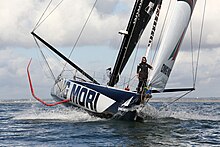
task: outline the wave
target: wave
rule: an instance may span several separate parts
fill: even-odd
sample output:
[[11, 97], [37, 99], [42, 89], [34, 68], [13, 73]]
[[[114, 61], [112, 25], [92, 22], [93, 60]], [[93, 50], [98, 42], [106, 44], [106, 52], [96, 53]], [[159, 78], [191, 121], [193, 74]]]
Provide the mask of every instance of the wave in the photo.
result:
[[35, 108], [27, 110], [27, 109], [23, 111], [17, 113], [13, 119], [16, 120], [32, 120], [57, 121], [62, 121], [81, 122], [87, 122], [103, 120], [100, 118], [94, 117], [90, 115], [86, 112], [85, 111], [73, 108], [68, 108], [64, 107], [60, 106], [62, 107], [58, 107], [50, 109], [43, 109]]
[[[150, 119], [167, 119], [167, 118], [183, 120], [203, 120], [220, 121], [220, 108], [219, 103], [177, 103], [163, 109], [160, 107], [153, 105], [154, 103], [150, 104], [146, 104], [144, 108], [141, 110], [144, 115], [149, 116], [150, 116]], [[13, 119], [16, 120], [29, 120], [62, 121], [82, 122], [101, 121], [106, 120], [89, 115], [86, 111], [79, 109], [61, 106], [53, 107], [43, 107], [40, 105], [36, 103], [32, 103], [30, 107], [27, 107], [21, 111], [17, 112], [13, 112]]]
[[216, 121], [220, 121], [220, 116], [207, 115], [195, 113], [192, 113], [183, 111], [181, 112], [173, 112], [171, 115], [171, 117], [182, 120], [203, 120]]
[[[150, 116], [151, 119], [158, 119], [171, 118], [183, 120], [207, 120], [216, 121], [220, 121], [220, 117], [219, 113], [216, 112], [216, 110], [220, 109], [219, 107], [211, 106], [210, 107], [200, 106], [200, 110], [198, 112], [198, 107], [197, 109], [193, 107], [189, 107], [179, 106], [181, 107], [174, 106], [170, 106], [163, 109], [154, 107], [154, 106], [147, 104], [146, 104], [144, 108], [143, 110], [142, 108], [142, 113], [143, 113], [147, 116]], [[146, 117], [148, 118], [150, 117]]]

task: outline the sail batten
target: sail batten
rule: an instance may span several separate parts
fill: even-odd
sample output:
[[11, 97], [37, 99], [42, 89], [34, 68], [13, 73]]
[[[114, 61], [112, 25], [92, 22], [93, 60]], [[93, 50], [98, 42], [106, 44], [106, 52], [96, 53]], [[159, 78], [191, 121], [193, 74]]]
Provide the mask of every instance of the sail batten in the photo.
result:
[[150, 74], [150, 85], [158, 91], [162, 92], [165, 88], [167, 82], [171, 73], [174, 63], [178, 54], [179, 50], [190, 20], [196, 0], [177, 0], [173, 14], [168, 25], [162, 41], [155, 61], [153, 64], [154, 69]]

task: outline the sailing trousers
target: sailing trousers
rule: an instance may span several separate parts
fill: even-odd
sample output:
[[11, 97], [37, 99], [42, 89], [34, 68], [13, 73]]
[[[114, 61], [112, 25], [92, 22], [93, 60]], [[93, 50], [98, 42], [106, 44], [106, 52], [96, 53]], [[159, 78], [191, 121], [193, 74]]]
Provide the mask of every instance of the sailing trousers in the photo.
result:
[[[146, 85], [147, 79], [139, 79], [139, 81], [137, 89], [137, 93], [140, 93]], [[140, 92], [140, 90], [141, 90], [141, 91]]]

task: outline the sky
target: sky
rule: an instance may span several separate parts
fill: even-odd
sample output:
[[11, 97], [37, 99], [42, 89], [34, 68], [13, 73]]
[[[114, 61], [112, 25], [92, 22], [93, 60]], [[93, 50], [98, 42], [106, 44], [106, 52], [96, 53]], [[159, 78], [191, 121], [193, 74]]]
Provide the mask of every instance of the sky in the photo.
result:
[[[27, 77], [26, 68], [31, 57], [32, 63], [30, 69], [36, 95], [43, 98], [50, 98], [50, 91], [54, 82], [45, 66], [39, 50], [33, 38], [30, 33], [33, 29], [50, 1], [51, 0], [0, 0], [0, 64], [0, 99], [10, 99], [31, 98], [31, 94]], [[75, 47], [70, 59], [91, 74], [94, 74], [94, 71], [105, 73], [105, 69], [113, 66], [122, 38], [117, 32], [126, 28], [128, 21], [135, 0], [98, 0], [96, 5], [76, 47]], [[199, 64], [196, 86], [196, 91], [189, 95], [192, 97], [220, 97], [219, 82], [220, 84], [220, 40], [220, 32], [219, 28], [220, 24], [219, 9], [220, 1], [212, 0], [208, 0], [206, 4], [206, 9]], [[95, 1], [93, 0], [64, 0], [60, 6], [37, 28], [35, 32], [52, 44], [67, 56], [68, 56], [84, 24]], [[190, 30], [186, 35], [176, 62], [167, 86], [170, 87], [192, 87], [191, 67], [190, 38]], [[193, 46], [196, 51], [199, 46], [199, 37], [203, 11], [204, 1], [198, 0], [192, 18], [192, 22]], [[134, 53], [126, 68], [125, 72], [128, 76], [134, 62], [134, 71], [141, 58], [146, 52], [146, 46], [148, 42], [150, 25], [144, 33], [137, 52], [136, 60], [134, 61], [135, 52]], [[56, 57], [48, 51], [41, 45], [49, 62], [52, 69], [56, 76], [60, 73], [63, 67], [62, 65], [63, 61], [59, 59], [53, 59]], [[164, 1], [160, 15], [163, 20], [169, 1]], [[163, 21], [159, 21], [155, 39], [157, 41], [161, 29]], [[60, 2], [54, 0], [48, 10], [45, 16]], [[175, 5], [172, 2], [171, 6]]]

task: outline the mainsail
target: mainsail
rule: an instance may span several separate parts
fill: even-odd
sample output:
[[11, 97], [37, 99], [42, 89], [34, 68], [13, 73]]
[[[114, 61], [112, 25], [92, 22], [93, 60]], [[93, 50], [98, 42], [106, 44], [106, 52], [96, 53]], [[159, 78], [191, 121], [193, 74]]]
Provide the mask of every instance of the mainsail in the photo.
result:
[[155, 10], [158, 4], [162, 0], [136, 0], [134, 7], [129, 23], [127, 27], [126, 33], [123, 34], [125, 35], [124, 37], [121, 46], [113, 71], [111, 75], [110, 80], [108, 84], [110, 86], [114, 86], [117, 82], [119, 78], [119, 76], [122, 72], [125, 66], [135, 47], [151, 17]]
[[172, 17], [167, 27], [168, 28], [165, 33], [163, 39], [159, 48], [155, 62], [153, 64], [154, 69], [150, 74], [150, 83], [149, 81], [150, 86], [161, 92], [163, 91], [169, 78], [172, 69], [178, 53], [183, 39], [189, 23], [191, 18], [192, 13], [196, 2], [196, 0], [177, 0], [174, 11], [173, 12]]

